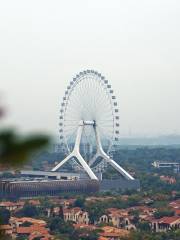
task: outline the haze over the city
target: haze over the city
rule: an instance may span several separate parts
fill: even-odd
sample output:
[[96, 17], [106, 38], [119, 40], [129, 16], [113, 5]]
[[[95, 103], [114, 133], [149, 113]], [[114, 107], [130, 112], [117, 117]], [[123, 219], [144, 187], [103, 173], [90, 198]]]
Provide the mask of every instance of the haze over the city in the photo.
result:
[[120, 135], [143, 136], [174, 134], [180, 134], [180, 44], [180, 2], [173, 0], [153, 0], [149, 1], [141, 0], [129, 0], [125, 1], [119, 0], [78, 0], [74, 1], [66, 0], [57, 1], [37, 0], [28, 1], [18, 0], [14, 1], [10, 0], [0, 2], [0, 100], [6, 110], [6, 115], [3, 121], [7, 126], [15, 126], [23, 131], [36, 131], [47, 132], [53, 135], [58, 134], [58, 118], [61, 99], [69, 82], [75, 74], [84, 69], [95, 69], [105, 75], [112, 85], [119, 102], [120, 118]]

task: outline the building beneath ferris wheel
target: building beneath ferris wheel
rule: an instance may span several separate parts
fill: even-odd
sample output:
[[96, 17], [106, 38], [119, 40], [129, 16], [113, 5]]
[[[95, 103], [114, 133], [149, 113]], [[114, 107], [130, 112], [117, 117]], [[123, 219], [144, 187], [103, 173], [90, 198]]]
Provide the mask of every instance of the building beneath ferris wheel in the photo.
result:
[[59, 196], [65, 193], [84, 193], [89, 194], [94, 193], [100, 191], [105, 191], [114, 190], [118, 191], [133, 190], [137, 190], [141, 187], [138, 180], [129, 180], [121, 178], [115, 179], [102, 179], [101, 173], [96, 175], [100, 180], [95, 180], [89, 179], [86, 174], [81, 174], [66, 172], [58, 172], [56, 173], [40, 171], [26, 171], [22, 171], [18, 173], [18, 178], [14, 178], [1, 180], [0, 185], [0, 198], [25, 198], [41, 196]]
[[65, 193], [81, 193], [90, 194], [95, 193], [99, 191], [107, 191], [114, 190], [118, 191], [133, 190], [139, 190], [140, 186], [138, 179], [128, 180], [123, 178], [113, 179], [103, 179], [101, 174], [96, 175], [99, 180], [93, 180], [88, 178], [87, 174], [83, 173], [65, 172], [29, 171], [22, 171], [17, 173], [10, 172], [14, 174], [13, 178], [1, 180], [0, 183], [0, 197], [12, 199], [17, 198], [25, 198], [41, 196], [59, 196]]

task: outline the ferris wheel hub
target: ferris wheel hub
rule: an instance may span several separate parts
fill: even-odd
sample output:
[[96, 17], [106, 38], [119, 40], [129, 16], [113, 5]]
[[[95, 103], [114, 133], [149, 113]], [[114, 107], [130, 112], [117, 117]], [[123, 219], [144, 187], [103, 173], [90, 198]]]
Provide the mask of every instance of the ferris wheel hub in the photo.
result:
[[93, 120], [94, 121], [84, 120], [83, 123], [83, 125], [95, 126], [96, 124], [97, 123]]

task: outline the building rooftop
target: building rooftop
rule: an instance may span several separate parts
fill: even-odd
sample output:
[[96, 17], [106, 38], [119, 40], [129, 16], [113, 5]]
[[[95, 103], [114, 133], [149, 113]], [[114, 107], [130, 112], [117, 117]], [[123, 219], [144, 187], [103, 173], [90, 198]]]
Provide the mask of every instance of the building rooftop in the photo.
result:
[[46, 225], [46, 222], [44, 220], [31, 218], [29, 217], [15, 218], [17, 217], [12, 217], [11, 216], [10, 221], [21, 222], [21, 223], [28, 222], [32, 223], [32, 224], [44, 226]]
[[164, 217], [160, 219], [155, 220], [159, 223], [166, 224], [172, 224], [178, 221], [179, 223], [180, 221], [180, 217], [178, 216], [173, 216], [171, 217]]
[[45, 228], [41, 226], [33, 225], [32, 226], [26, 227], [17, 227], [17, 234], [26, 234], [39, 233], [44, 235], [49, 234], [48, 229]]

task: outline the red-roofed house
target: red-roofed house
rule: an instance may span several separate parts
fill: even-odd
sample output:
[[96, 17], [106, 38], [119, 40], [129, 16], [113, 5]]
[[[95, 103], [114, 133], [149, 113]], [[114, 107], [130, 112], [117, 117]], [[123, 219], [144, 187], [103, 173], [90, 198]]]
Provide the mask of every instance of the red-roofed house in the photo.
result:
[[42, 227], [46, 226], [46, 222], [44, 220], [31, 218], [27, 217], [18, 218], [14, 217], [11, 217], [9, 221], [9, 222], [13, 228], [21, 227], [22, 224], [26, 222], [28, 222], [32, 224], [33, 225], [44, 226]]
[[65, 208], [63, 212], [64, 216], [64, 220], [66, 221], [70, 221], [80, 224], [89, 224], [89, 221], [88, 212], [80, 210], [82, 209], [78, 207], [74, 207], [76, 208], [66, 209]]
[[8, 201], [4, 202], [0, 202], [0, 208], [5, 208], [10, 211], [12, 211], [23, 208], [23, 207], [25, 203], [23, 201], [15, 202], [11, 202]]
[[103, 232], [99, 234], [101, 235], [100, 236], [105, 238], [109, 240], [119, 240], [123, 237], [125, 237], [129, 235], [129, 231], [128, 231], [124, 229], [119, 229], [114, 227], [106, 226], [102, 228]]
[[174, 216], [170, 217], [164, 217], [160, 219], [153, 219], [151, 222], [151, 229], [155, 232], [165, 232], [172, 229], [180, 229], [180, 217], [178, 216]]
[[[47, 225], [45, 221], [40, 219], [36, 219], [28, 217], [17, 218], [15, 217], [11, 217], [9, 221], [10, 224], [12, 229], [12, 235], [16, 237], [19, 236], [25, 236], [28, 238], [26, 239], [32, 240], [37, 237], [40, 239], [45, 240], [53, 239], [52, 238], [52, 237], [49, 233], [49, 229], [45, 227]], [[27, 223], [27, 222], [32, 224], [29, 226], [25, 226], [22, 224]]]
[[97, 239], [100, 240], [108, 240], [108, 238], [101, 236]]
[[128, 210], [123, 209], [109, 208], [108, 211], [108, 213], [103, 215], [99, 218], [99, 222], [97, 223], [107, 223], [105, 224], [111, 223], [114, 227], [128, 229], [126, 230], [135, 229], [135, 227], [131, 222], [132, 218], [133, 220], [132, 216], [129, 216], [128, 211]]
[[33, 240], [36, 236], [41, 237], [41, 239], [52, 239], [52, 237], [49, 233], [48, 229], [44, 228], [46, 227], [35, 225], [31, 225], [33, 226], [25, 227], [19, 227], [17, 228], [17, 232], [16, 232], [18, 237], [23, 236], [27, 236], [29, 240]]
[[175, 184], [176, 183], [176, 179], [173, 177], [166, 176], [162, 175], [163, 176], [160, 176], [161, 181], [166, 182], [170, 184]]
[[174, 209], [174, 212], [176, 216], [180, 216], [180, 209]]
[[86, 229], [92, 231], [97, 229], [98, 228], [94, 225], [80, 224], [73, 224], [74, 228], [77, 229]]
[[170, 202], [169, 205], [171, 207], [174, 209], [180, 209], [180, 200], [175, 200], [177, 201]]
[[2, 234], [8, 235], [12, 236], [13, 230], [11, 225], [0, 225], [0, 229]]
[[39, 207], [41, 204], [39, 200], [37, 199], [38, 200], [34, 199], [30, 199], [28, 202], [28, 203], [37, 207]]

